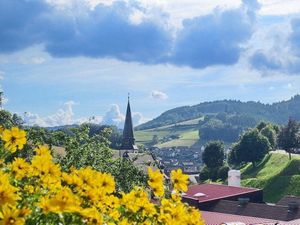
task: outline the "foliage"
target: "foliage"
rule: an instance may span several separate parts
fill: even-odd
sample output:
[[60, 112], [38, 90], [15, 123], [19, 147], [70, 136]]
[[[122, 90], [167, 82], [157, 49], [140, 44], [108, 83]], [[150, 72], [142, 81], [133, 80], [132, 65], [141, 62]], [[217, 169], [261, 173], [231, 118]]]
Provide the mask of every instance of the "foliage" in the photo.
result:
[[274, 150], [277, 146], [277, 136], [276, 132], [274, 128], [271, 124], [268, 124], [260, 130], [260, 133], [267, 138], [270, 144], [271, 149]]
[[289, 153], [289, 157], [291, 158], [291, 153], [294, 153], [296, 149], [300, 147], [300, 124], [298, 123], [294, 120], [290, 118], [286, 126], [282, 127], [278, 135], [278, 145], [287, 152]]
[[109, 129], [110, 131], [110, 135], [109, 133], [108, 140], [110, 141], [110, 145], [109, 147], [114, 149], [118, 149], [121, 147], [122, 141], [122, 134], [119, 129], [115, 126], [101, 125], [89, 123], [85, 124], [89, 127], [89, 136], [92, 137], [95, 135], [98, 135], [102, 133], [105, 129]]
[[90, 127], [87, 123], [76, 128], [71, 129], [72, 133], [68, 135], [65, 143], [66, 155], [62, 157], [60, 157], [59, 162], [64, 170], [68, 170], [72, 167], [80, 168], [89, 166], [96, 170], [111, 173], [115, 177], [117, 190], [127, 192], [132, 189], [136, 185], [140, 185], [144, 186], [146, 183], [146, 177], [144, 173], [133, 165], [132, 162], [125, 159], [113, 159], [113, 153], [109, 147], [110, 143], [109, 138], [111, 134], [111, 129], [107, 127], [103, 129], [98, 134], [94, 133], [90, 138]]
[[211, 175], [210, 173], [210, 169], [206, 166], [204, 166], [200, 172], [199, 177], [200, 181], [205, 181], [209, 179], [210, 179]]
[[257, 162], [263, 159], [263, 157], [267, 154], [270, 149], [270, 144], [267, 138], [261, 134], [258, 130], [258, 129], [254, 128], [254, 129], [249, 130], [242, 135], [238, 143], [234, 145], [233, 146], [232, 150], [236, 161], [239, 162], [252, 162], [253, 166], [255, 166], [255, 162]]
[[257, 124], [256, 128], [260, 131], [268, 125], [268, 123], [263, 121], [261, 121], [261, 122]]
[[205, 165], [209, 168], [217, 168], [222, 166], [224, 162], [224, 156], [225, 158], [224, 150], [224, 146], [223, 142], [217, 141], [212, 141], [208, 143], [207, 143], [205, 147], [204, 151], [202, 155], [202, 159]]
[[205, 165], [205, 166], [201, 171], [200, 175], [200, 179], [202, 180], [208, 177], [210, 179], [213, 181], [218, 180], [216, 179], [226, 179], [227, 176], [224, 178], [225, 169], [226, 171], [224, 164], [225, 155], [224, 150], [224, 146], [223, 142], [219, 141], [212, 141], [208, 143], [207, 143], [205, 147], [204, 151], [202, 155], [202, 159]]
[[9, 112], [5, 110], [1, 110], [0, 108], [0, 125], [4, 127], [21, 126], [23, 123], [22, 119], [16, 114], [12, 114]]
[[228, 178], [228, 172], [230, 168], [228, 167], [230, 166], [224, 165], [218, 169], [218, 179], [220, 179], [224, 181]]
[[[168, 225], [185, 224], [204, 224], [199, 211], [181, 202], [181, 193], [187, 189], [187, 176], [182, 174], [181, 170], [172, 171], [171, 178], [173, 191], [170, 199], [165, 198], [163, 175], [158, 171], [149, 170], [149, 190], [136, 186], [128, 194], [116, 192], [114, 178], [110, 174], [94, 170], [90, 167], [72, 168], [64, 173], [59, 165], [54, 162], [48, 146], [40, 146], [35, 149], [33, 158], [29, 161], [22, 158], [14, 158], [11, 164], [5, 163], [7, 157], [15, 151], [22, 151], [24, 145], [27, 141], [24, 137], [24, 130], [10, 129], [1, 130], [0, 137], [4, 141], [0, 143], [1, 151], [4, 151], [0, 169], [0, 224], [24, 225], [60, 224], [64, 225], [105, 224], [120, 224], [124, 225], [135, 224], [164, 224]], [[156, 197], [155, 204], [150, 200], [150, 192]], [[14, 138], [8, 139], [9, 134], [17, 137], [17, 143]], [[81, 141], [86, 139], [85, 134], [80, 135]], [[74, 147], [78, 143], [73, 142]]]
[[297, 95], [289, 100], [271, 104], [263, 104], [259, 102], [244, 102], [233, 100], [227, 100], [208, 102], [201, 103], [197, 105], [180, 107], [169, 110], [163, 113], [158, 117], [137, 127], [138, 130], [142, 130], [155, 128], [173, 124], [192, 119], [198, 118], [204, 115], [215, 115], [219, 114], [217, 118], [218, 119], [223, 121], [225, 113], [227, 118], [227, 122], [242, 127], [252, 127], [260, 121], [268, 121], [274, 123], [281, 124], [286, 123], [289, 117], [291, 117], [300, 120], [299, 108], [300, 106], [300, 95]]
[[26, 128], [28, 139], [30, 139], [32, 144], [35, 146], [41, 144], [41, 143], [45, 143], [49, 145], [51, 148], [52, 144], [60, 145], [58, 144], [65, 144], [63, 143], [59, 143], [59, 141], [53, 141], [56, 140], [60, 140], [58, 135], [55, 135], [61, 133], [59, 132], [54, 132], [52, 137], [51, 133], [45, 129], [40, 127], [30, 127]]

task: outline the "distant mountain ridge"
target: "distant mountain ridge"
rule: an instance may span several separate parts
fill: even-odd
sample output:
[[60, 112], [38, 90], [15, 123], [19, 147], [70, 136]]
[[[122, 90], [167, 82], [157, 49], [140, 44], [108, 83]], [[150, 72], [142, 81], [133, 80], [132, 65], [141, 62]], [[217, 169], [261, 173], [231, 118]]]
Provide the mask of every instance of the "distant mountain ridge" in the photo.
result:
[[271, 104], [266, 104], [258, 102], [252, 101], [244, 102], [237, 100], [221, 100], [209, 102], [206, 102], [191, 106], [184, 106], [172, 109], [165, 112], [156, 118], [152, 120], [140, 125], [136, 127], [136, 130], [145, 130], [178, 123], [184, 121], [193, 119], [198, 118], [205, 115], [213, 115], [223, 113], [230, 115], [245, 115], [254, 119], [258, 122], [262, 120], [271, 122], [279, 124], [283, 124], [287, 122], [289, 117], [292, 117], [293, 119], [300, 120], [300, 95], [296, 95], [288, 100], [275, 103]]

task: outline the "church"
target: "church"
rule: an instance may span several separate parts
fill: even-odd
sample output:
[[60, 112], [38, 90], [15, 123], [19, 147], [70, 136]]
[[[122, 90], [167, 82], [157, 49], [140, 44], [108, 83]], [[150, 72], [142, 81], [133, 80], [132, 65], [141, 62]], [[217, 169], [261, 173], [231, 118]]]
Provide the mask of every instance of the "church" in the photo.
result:
[[124, 125], [122, 141], [122, 144], [119, 150], [119, 155], [120, 159], [121, 157], [129, 160], [133, 162], [134, 165], [141, 169], [145, 172], [147, 172], [147, 168], [150, 167], [153, 169], [158, 169], [157, 164], [156, 160], [155, 162], [153, 155], [148, 152], [143, 152], [139, 151], [139, 150], [135, 143], [134, 132], [132, 117], [131, 111], [130, 100], [129, 95], [128, 97], [128, 101], [127, 105], [125, 121]]

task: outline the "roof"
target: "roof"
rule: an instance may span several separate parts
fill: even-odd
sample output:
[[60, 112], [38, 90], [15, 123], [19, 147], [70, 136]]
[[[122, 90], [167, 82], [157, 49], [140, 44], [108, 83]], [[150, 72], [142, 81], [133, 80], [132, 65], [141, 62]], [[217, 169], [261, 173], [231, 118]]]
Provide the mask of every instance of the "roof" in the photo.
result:
[[279, 199], [281, 200], [277, 202], [277, 206], [278, 205], [288, 206], [288, 203], [292, 202], [296, 202], [300, 204], [300, 197], [292, 196], [285, 196], [281, 199]]
[[278, 224], [280, 225], [299, 225], [300, 223], [300, 219], [296, 219], [298, 220], [287, 221], [289, 222], [282, 222]]
[[215, 205], [210, 208], [210, 211], [224, 213], [239, 215], [256, 217], [263, 218], [273, 219], [283, 221], [289, 221], [300, 218], [300, 210], [297, 210], [293, 211], [289, 210], [288, 206], [270, 205], [262, 203], [253, 203], [249, 202], [241, 206], [238, 201], [220, 200]]
[[205, 222], [206, 225], [217, 225], [228, 222], [241, 222], [246, 224], [247, 225], [263, 224], [266, 225], [273, 225], [278, 221], [270, 219], [259, 218], [255, 217], [244, 216], [228, 214], [220, 213], [215, 212], [201, 211], [202, 217]]
[[[260, 189], [241, 187], [237, 187], [218, 184], [201, 184], [199, 185], [193, 185], [189, 187], [184, 198], [189, 198], [197, 200], [200, 202], [206, 202], [208, 201], [221, 199], [235, 196], [243, 194], [251, 193], [259, 191], [261, 191]], [[194, 195], [198, 193], [202, 193], [206, 195], [205, 196], [195, 197]]]
[[128, 153], [128, 156], [130, 160], [136, 166], [141, 169], [145, 172], [147, 173], [148, 167], [151, 167], [153, 169], [158, 169], [156, 165], [156, 164], [155, 160], [154, 160], [152, 155], [148, 153]]

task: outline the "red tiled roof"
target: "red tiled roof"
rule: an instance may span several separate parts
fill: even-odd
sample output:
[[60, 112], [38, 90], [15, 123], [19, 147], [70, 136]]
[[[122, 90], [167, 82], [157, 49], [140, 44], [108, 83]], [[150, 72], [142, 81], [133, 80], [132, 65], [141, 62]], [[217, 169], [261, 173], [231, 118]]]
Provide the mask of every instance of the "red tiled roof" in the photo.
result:
[[[202, 184], [200, 185], [193, 185], [189, 187], [184, 198], [190, 198], [198, 200], [199, 202], [203, 202], [220, 199], [238, 195], [255, 192], [260, 190], [260, 189], [241, 187], [236, 187], [224, 185], [216, 184]], [[206, 195], [205, 196], [195, 197], [194, 195], [198, 193], [202, 193]]]
[[246, 224], [247, 225], [263, 224], [266, 225], [273, 225], [277, 222], [281, 222], [279, 221], [269, 219], [253, 217], [236, 215], [220, 213], [204, 211], [201, 211], [202, 217], [205, 222], [206, 225], [219, 225], [223, 223], [236, 222], [241, 222]]

